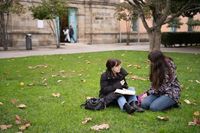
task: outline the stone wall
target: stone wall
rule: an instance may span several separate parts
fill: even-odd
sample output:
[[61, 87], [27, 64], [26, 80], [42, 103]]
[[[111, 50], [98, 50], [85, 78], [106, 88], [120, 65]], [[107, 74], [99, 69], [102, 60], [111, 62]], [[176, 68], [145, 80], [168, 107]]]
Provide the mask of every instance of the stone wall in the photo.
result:
[[55, 42], [51, 29], [50, 30], [48, 23], [44, 19], [43, 28], [38, 28], [38, 20], [34, 20], [32, 16], [30, 11], [28, 11], [28, 7], [30, 6], [30, 3], [25, 1], [21, 3], [26, 7], [26, 13], [19, 15], [14, 15], [14, 14], [10, 16], [9, 27], [8, 31], [9, 33], [10, 45], [16, 47], [21, 46], [25, 46], [25, 38], [26, 34], [32, 34], [32, 42], [33, 46], [55, 44]]
[[[75, 0], [69, 0], [69, 7], [77, 8], [77, 20], [78, 38], [78, 42], [83, 43], [113, 43], [118, 42], [118, 40], [117, 36], [119, 33], [119, 22], [114, 17], [115, 7], [116, 3], [119, 3], [119, 0], [79, 0], [73, 1]], [[19, 16], [17, 15], [11, 15], [10, 19], [9, 28], [9, 36], [11, 43], [10, 41], [11, 46], [25, 46], [25, 38], [26, 34], [32, 34], [32, 41], [33, 46], [44, 45], [55, 45], [55, 40], [53, 36], [52, 32], [46, 20], [43, 21], [43, 28], [38, 28], [38, 20], [34, 20], [32, 16], [31, 17], [31, 12], [27, 10], [26, 13]], [[41, 0], [23, 0], [21, 1], [24, 6], [28, 8], [32, 3], [36, 4]]]
[[76, 7], [78, 10], [78, 15], [77, 13], [78, 19], [78, 41], [80, 42], [91, 43], [113, 43], [117, 42], [117, 34], [119, 34], [119, 22], [114, 17], [115, 9], [115, 5], [120, 1], [116, 0], [96, 0], [89, 1], [91, 0], [84, 0], [86, 1], [81, 1], [71, 2], [73, 3], [69, 5], [72, 7]]

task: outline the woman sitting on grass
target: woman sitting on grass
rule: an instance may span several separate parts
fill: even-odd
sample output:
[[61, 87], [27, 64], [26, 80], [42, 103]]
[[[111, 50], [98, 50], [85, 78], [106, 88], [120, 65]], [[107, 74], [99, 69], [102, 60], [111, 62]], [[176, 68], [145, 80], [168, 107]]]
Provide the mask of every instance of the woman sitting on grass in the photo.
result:
[[111, 103], [115, 103], [117, 101], [118, 104], [121, 110], [125, 110], [128, 114], [132, 114], [135, 111], [142, 112], [145, 111], [141, 108], [137, 106], [137, 99], [135, 95], [124, 95], [115, 93], [115, 90], [118, 89], [122, 89], [124, 88], [133, 91], [135, 91], [134, 88], [129, 88], [125, 78], [128, 74], [125, 69], [124, 70], [121, 66], [121, 61], [117, 59], [109, 59], [106, 64], [107, 70], [101, 75], [100, 84], [101, 88], [99, 94], [100, 97], [104, 99], [107, 106], [111, 104]]
[[148, 58], [150, 61], [150, 73], [149, 78], [151, 82], [151, 86], [149, 91], [147, 91], [148, 95], [149, 96], [145, 97], [141, 104], [142, 108], [147, 109], [149, 109], [153, 111], [162, 111], [171, 107], [178, 105], [178, 103], [180, 96], [180, 91], [181, 91], [180, 87], [179, 82], [176, 75], [176, 67], [172, 59], [169, 57], [164, 56], [162, 52], [160, 51], [153, 51], [149, 53]]

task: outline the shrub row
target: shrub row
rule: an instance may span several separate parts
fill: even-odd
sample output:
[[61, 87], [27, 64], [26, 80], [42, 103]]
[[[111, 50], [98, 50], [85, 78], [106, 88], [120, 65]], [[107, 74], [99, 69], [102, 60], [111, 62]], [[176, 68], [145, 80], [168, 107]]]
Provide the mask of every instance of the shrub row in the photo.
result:
[[163, 32], [161, 36], [161, 42], [165, 47], [169, 47], [176, 46], [178, 44], [180, 46], [196, 45], [199, 45], [200, 43], [200, 32]]

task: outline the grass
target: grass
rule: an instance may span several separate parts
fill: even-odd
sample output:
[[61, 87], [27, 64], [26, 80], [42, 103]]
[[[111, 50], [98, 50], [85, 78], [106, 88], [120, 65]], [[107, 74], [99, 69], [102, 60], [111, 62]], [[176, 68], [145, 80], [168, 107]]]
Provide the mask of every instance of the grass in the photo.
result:
[[[147, 52], [119, 51], [112, 51], [108, 52], [88, 53], [80, 54], [60, 55], [27, 57], [23, 58], [3, 59], [0, 60], [0, 102], [4, 103], [0, 107], [0, 125], [5, 124], [12, 124], [13, 126], [9, 129], [2, 131], [2, 132], [8, 133], [18, 132], [19, 125], [15, 125], [15, 115], [19, 115], [21, 118], [31, 122], [31, 126], [24, 132], [31, 133], [53, 133], [76, 132], [80, 133], [89, 132], [93, 132], [90, 127], [98, 124], [107, 123], [111, 127], [107, 130], [101, 131], [114, 133], [118, 132], [137, 133], [172, 133], [176, 132], [181, 133], [196, 133], [200, 131], [200, 126], [188, 126], [188, 122], [192, 121], [193, 117], [193, 112], [200, 111], [200, 92], [199, 94], [200, 84], [195, 81], [200, 81], [200, 71], [199, 67], [200, 63], [200, 54], [165, 53], [173, 58], [177, 66], [177, 74], [183, 89], [181, 95], [181, 108], [176, 108], [162, 112], [155, 112], [147, 111], [144, 113], [134, 113], [132, 116], [120, 111], [119, 107], [111, 107], [101, 111], [90, 111], [79, 107], [85, 100], [86, 96], [98, 96], [99, 88], [99, 81], [100, 75], [105, 69], [105, 63], [107, 59], [112, 57], [121, 59], [124, 67], [130, 73], [127, 79], [129, 86], [134, 86], [137, 90], [138, 94], [149, 88], [149, 81], [135, 80], [131, 80], [131, 75], [136, 75], [144, 78], [148, 77], [148, 72], [149, 66], [147, 62]], [[155, 118], [159, 115], [169, 117], [169, 121], [160, 121]], [[84, 125], [81, 123], [85, 117], [91, 117], [92, 121]], [[27, 109], [20, 109], [15, 106], [21, 103], [27, 105]], [[185, 98], [196, 104], [189, 105], [184, 102]], [[53, 97], [51, 93], [61, 93], [61, 97]], [[11, 103], [11, 99], [16, 99], [16, 104]], [[141, 65], [140, 69], [133, 66], [135, 65]], [[19, 85], [22, 81], [25, 85], [23, 86]], [[58, 83], [58, 79], [63, 81]]]

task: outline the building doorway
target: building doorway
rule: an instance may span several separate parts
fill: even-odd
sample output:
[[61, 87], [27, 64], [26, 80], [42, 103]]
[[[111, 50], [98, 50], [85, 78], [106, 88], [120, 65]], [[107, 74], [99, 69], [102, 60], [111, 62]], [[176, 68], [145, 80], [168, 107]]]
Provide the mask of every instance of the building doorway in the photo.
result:
[[71, 24], [72, 28], [73, 26], [74, 34], [74, 38], [77, 42], [78, 37], [77, 32], [78, 34], [77, 29], [77, 8], [68, 8], [67, 15], [60, 18], [60, 42], [65, 42], [65, 36], [63, 32], [63, 28], [64, 30], [66, 26], [67, 27], [69, 28]]

